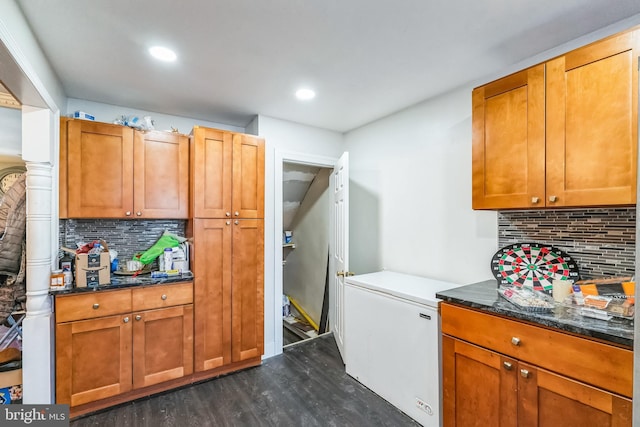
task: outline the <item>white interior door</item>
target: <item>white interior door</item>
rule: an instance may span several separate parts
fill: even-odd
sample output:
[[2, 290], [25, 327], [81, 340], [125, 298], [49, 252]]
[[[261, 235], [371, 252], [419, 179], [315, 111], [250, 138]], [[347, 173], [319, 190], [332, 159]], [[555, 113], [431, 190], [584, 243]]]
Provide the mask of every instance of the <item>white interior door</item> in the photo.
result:
[[331, 177], [331, 213], [330, 228], [331, 232], [330, 241], [330, 262], [329, 275], [330, 279], [329, 294], [329, 315], [330, 328], [334, 335], [339, 350], [344, 359], [344, 350], [345, 346], [344, 335], [345, 326], [344, 321], [344, 278], [348, 275], [349, 263], [349, 183], [348, 152], [344, 152], [335, 165]]

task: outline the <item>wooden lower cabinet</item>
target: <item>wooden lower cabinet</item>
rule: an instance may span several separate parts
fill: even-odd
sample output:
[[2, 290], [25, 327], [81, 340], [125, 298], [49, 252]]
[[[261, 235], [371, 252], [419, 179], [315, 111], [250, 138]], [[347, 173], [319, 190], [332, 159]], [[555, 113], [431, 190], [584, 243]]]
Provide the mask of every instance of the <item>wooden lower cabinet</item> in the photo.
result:
[[591, 426], [595, 427], [606, 426], [632, 426], [632, 400], [611, 393], [522, 362], [518, 362], [518, 368], [519, 426], [525, 427], [532, 426], [571, 426], [582, 427]]
[[160, 387], [165, 383], [189, 377], [193, 372], [193, 306], [192, 283], [186, 282], [141, 288], [116, 290], [56, 296], [56, 404], [70, 404], [72, 416], [77, 407], [85, 407], [95, 405], [94, 410], [114, 403], [118, 399], [122, 401], [141, 396], [154, 385]]
[[117, 395], [132, 390], [132, 329], [129, 314], [58, 324], [56, 330], [56, 403], [76, 406]]
[[156, 310], [134, 313], [133, 332], [133, 388], [140, 388], [183, 377], [193, 372], [193, 304]]
[[[624, 360], [616, 365], [622, 376], [632, 378], [632, 364], [626, 362], [627, 350], [598, 343], [600, 363], [592, 363], [590, 367], [579, 367], [565, 372], [565, 364], [561, 372], [553, 372], [553, 360], [567, 356], [561, 333], [524, 324], [521, 330], [512, 321], [496, 316], [447, 304], [442, 304], [443, 423], [445, 427], [492, 426], [508, 427], [559, 426], [593, 427], [610, 426], [632, 426], [632, 396], [624, 396], [605, 389], [627, 389], [626, 385], [621, 387], [615, 382], [607, 382], [586, 372], [601, 366], [605, 370], [611, 360]], [[580, 356], [594, 342], [567, 335], [567, 341], [573, 343], [573, 354]], [[503, 342], [511, 342], [511, 335], [517, 335], [519, 339], [512, 348], [502, 346], [503, 350], [514, 354], [505, 355], [483, 345], [501, 347]], [[546, 338], [544, 342], [535, 342], [533, 329], [539, 329]], [[546, 349], [535, 354], [527, 350], [539, 346]], [[446, 335], [458, 330], [463, 337]], [[484, 325], [484, 333], [477, 330], [478, 323]], [[591, 381], [601, 386], [595, 386], [585, 381]], [[540, 368], [540, 363], [550, 368]]]
[[259, 361], [263, 352], [264, 308], [264, 220], [193, 219], [193, 238], [192, 267], [195, 277], [195, 371], [199, 372], [214, 369], [234, 363], [255, 360]]

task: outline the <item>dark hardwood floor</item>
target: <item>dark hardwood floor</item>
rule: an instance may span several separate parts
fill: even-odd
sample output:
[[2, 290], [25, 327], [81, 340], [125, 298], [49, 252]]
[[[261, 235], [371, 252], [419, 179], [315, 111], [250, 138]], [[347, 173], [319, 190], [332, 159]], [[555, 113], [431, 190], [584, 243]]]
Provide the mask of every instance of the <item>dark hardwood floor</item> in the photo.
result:
[[328, 334], [287, 347], [281, 355], [265, 360], [261, 366], [123, 405], [75, 420], [71, 423], [71, 427], [100, 426], [136, 427], [185, 426], [383, 426], [419, 426], [413, 420], [346, 374], [332, 335]]

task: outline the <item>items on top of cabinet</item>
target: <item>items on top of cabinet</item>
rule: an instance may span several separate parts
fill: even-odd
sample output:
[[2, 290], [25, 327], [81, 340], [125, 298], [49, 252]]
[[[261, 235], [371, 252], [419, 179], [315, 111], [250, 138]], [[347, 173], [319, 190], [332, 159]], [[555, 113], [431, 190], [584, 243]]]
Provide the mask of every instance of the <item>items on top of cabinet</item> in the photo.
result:
[[530, 209], [629, 205], [636, 204], [638, 71], [636, 62], [640, 52], [640, 29], [632, 29], [580, 48], [546, 62], [479, 87], [473, 90], [473, 209]]

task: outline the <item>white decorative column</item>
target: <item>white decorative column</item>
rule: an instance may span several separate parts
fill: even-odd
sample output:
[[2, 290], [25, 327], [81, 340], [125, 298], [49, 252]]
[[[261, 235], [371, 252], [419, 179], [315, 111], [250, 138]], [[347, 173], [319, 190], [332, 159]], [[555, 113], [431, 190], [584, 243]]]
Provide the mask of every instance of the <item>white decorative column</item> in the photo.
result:
[[54, 383], [54, 328], [52, 310], [52, 299], [49, 295], [50, 274], [56, 258], [58, 244], [55, 240], [57, 235], [57, 195], [53, 197], [55, 171], [52, 166], [52, 159], [56, 158], [57, 146], [55, 116], [49, 110], [23, 106], [22, 122], [23, 158], [26, 163], [27, 172], [26, 187], [27, 195], [26, 212], [27, 216], [26, 235], [27, 244], [26, 255], [26, 297], [26, 316], [23, 322], [23, 402], [31, 404], [46, 404], [55, 402]]

